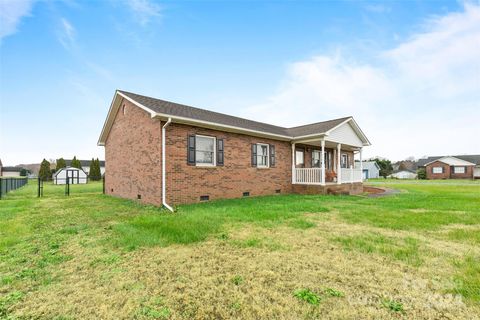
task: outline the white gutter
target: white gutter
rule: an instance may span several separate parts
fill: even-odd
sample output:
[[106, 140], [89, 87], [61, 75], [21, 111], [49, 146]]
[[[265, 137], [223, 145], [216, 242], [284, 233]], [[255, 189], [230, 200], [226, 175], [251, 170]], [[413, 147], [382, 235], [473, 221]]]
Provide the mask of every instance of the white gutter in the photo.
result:
[[172, 212], [174, 211], [172, 207], [167, 204], [166, 199], [166, 165], [165, 161], [166, 158], [165, 153], [166, 149], [165, 145], [166, 145], [165, 141], [166, 133], [166, 129], [170, 124], [172, 120], [170, 119], [172, 118], [168, 118], [168, 121], [162, 127], [162, 179], [162, 203], [166, 208]]

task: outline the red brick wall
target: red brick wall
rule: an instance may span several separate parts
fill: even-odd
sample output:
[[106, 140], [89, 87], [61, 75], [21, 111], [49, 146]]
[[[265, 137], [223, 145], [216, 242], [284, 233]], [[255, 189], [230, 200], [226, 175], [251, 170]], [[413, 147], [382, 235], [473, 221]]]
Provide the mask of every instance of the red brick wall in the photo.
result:
[[[460, 174], [458, 173], [454, 173], [454, 168], [449, 166], [449, 165], [439, 161], [436, 161], [426, 166], [426, 171], [427, 179], [473, 179], [473, 172], [474, 166], [467, 166], [464, 174]], [[443, 173], [433, 174], [433, 167], [440, 167], [444, 168]]]
[[[172, 124], [167, 128], [166, 139], [167, 157], [166, 161], [167, 167], [167, 197], [169, 204], [174, 204], [198, 202], [201, 195], [209, 195], [210, 200], [225, 198], [231, 198], [242, 197], [243, 192], [250, 192], [250, 196], [275, 194], [276, 190], [280, 189], [282, 193], [291, 193], [291, 142], [284, 142], [238, 134], [224, 132], [178, 124]], [[187, 137], [192, 134], [197, 134], [213, 136], [224, 140], [224, 166], [208, 167], [200, 167], [187, 164]], [[257, 168], [251, 166], [251, 143], [265, 143], [275, 145], [276, 153], [276, 166], [272, 168]]]
[[141, 195], [141, 202], [161, 205], [161, 129], [159, 121], [151, 119], [149, 114], [143, 110], [131, 104], [128, 100], [124, 100], [126, 111], [125, 116], [121, 106], [116, 116], [115, 120], [105, 144], [105, 158], [106, 162], [105, 179], [106, 194], [132, 199], [137, 199], [137, 195]]

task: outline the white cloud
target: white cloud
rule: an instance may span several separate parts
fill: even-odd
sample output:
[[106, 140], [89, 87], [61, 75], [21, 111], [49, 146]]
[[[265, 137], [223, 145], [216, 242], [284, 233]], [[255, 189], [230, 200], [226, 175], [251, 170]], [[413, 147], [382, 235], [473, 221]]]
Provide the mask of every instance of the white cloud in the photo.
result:
[[140, 25], [145, 26], [149, 23], [151, 19], [161, 17], [161, 8], [158, 4], [153, 2], [149, 0], [127, 0], [127, 4], [132, 11], [136, 20], [137, 20]]
[[387, 13], [391, 12], [391, 7], [387, 6], [384, 4], [377, 3], [375, 4], [370, 4], [365, 6], [365, 9], [370, 12], [377, 13]]
[[17, 30], [22, 18], [29, 15], [33, 6], [34, 0], [0, 0], [0, 41], [6, 36], [14, 34]]
[[73, 25], [65, 18], [61, 18], [60, 22], [60, 26], [61, 25], [59, 30], [58, 39], [65, 49], [69, 50], [73, 49], [76, 45], [76, 31]]
[[415, 34], [408, 40], [391, 50], [380, 52], [375, 62], [363, 63], [348, 61], [339, 54], [331, 56], [318, 56], [291, 65], [277, 92], [261, 103], [250, 107], [243, 115], [249, 117], [262, 118], [267, 121], [288, 126], [353, 114], [374, 144], [366, 150], [367, 155], [381, 155], [395, 159], [401, 159], [411, 155], [470, 153], [480, 153], [480, 5], [465, 4], [463, 11], [429, 19], [422, 33]]

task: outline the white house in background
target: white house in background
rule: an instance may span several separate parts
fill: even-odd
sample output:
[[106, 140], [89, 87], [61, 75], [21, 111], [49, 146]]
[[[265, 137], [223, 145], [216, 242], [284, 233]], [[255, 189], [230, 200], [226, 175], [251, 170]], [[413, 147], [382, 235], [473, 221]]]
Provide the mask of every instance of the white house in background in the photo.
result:
[[16, 177], [20, 176], [20, 171], [21, 173], [22, 168], [18, 167], [2, 167], [1, 172], [1, 176], [6, 177]]
[[54, 184], [62, 184], [62, 185], [67, 183], [67, 176], [69, 179], [69, 184], [86, 184], [88, 180], [87, 178], [87, 174], [81, 169], [76, 168], [72, 167], [65, 167], [67, 168], [63, 168], [56, 172], [53, 176], [53, 180]]
[[[363, 180], [371, 179], [380, 177], [379, 173], [380, 169], [379, 165], [374, 161], [363, 161], [363, 171], [362, 169]], [[360, 168], [360, 162], [356, 160], [355, 164], [355, 168]]]
[[[91, 160], [80, 160], [81, 165], [84, 172], [88, 175], [89, 175], [90, 168], [90, 164]], [[105, 172], [105, 161], [100, 160], [100, 168], [102, 177]], [[71, 161], [73, 160], [65, 160], [67, 168], [69, 166], [71, 166]]]
[[415, 179], [417, 178], [417, 174], [415, 172], [407, 170], [402, 170], [395, 172], [388, 176], [388, 178], [401, 179]]

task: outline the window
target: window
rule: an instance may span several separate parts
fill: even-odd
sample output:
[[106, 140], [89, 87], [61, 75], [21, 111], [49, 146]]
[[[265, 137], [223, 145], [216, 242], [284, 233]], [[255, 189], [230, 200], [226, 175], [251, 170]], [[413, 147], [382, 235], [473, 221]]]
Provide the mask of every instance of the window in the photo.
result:
[[269, 165], [269, 160], [268, 162], [269, 156], [269, 145], [265, 144], [257, 144], [257, 167], [268, 167]]
[[127, 114], [126, 113], [126, 106], [127, 105], [123, 104], [122, 111], [123, 111], [123, 115]]
[[304, 165], [304, 151], [302, 150], [296, 150], [295, 154], [295, 158], [297, 160], [295, 161], [296, 165]]
[[260, 167], [262, 168], [275, 167], [276, 162], [275, 158], [276, 154], [274, 145], [272, 145], [261, 143], [252, 143], [251, 146], [251, 163], [252, 167]]
[[346, 154], [342, 154], [341, 157], [341, 168], [348, 168], [348, 155]]
[[443, 173], [443, 167], [433, 167], [432, 169], [432, 173], [435, 174], [439, 174]]
[[312, 153], [312, 167], [320, 167], [321, 165], [320, 158], [321, 160], [321, 151], [317, 150], [313, 150]]
[[454, 173], [457, 174], [464, 174], [465, 172], [465, 167], [462, 166], [460, 167], [455, 166], [454, 169]]
[[215, 166], [215, 137], [204, 136], [196, 135], [195, 138], [195, 157], [196, 165], [207, 165]]

